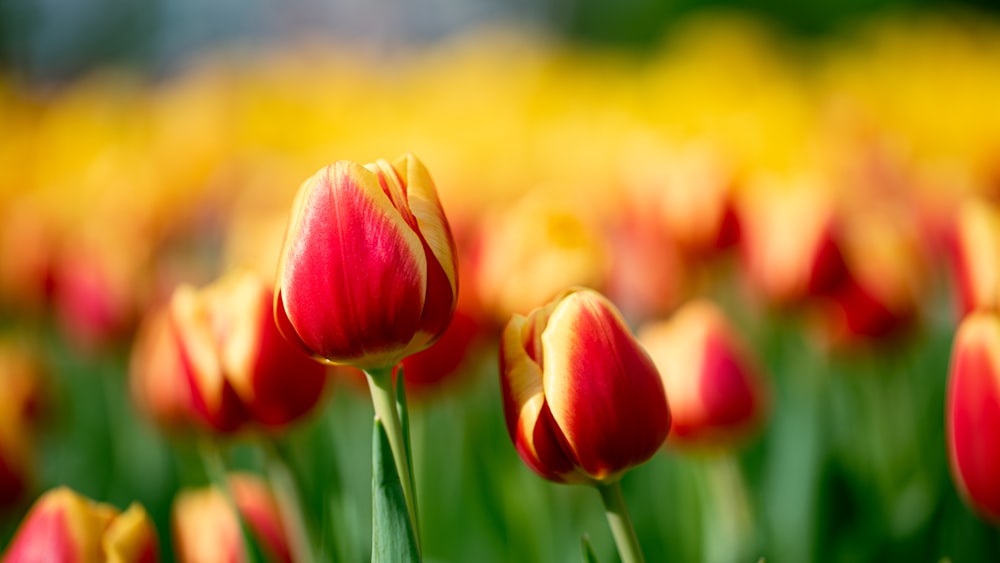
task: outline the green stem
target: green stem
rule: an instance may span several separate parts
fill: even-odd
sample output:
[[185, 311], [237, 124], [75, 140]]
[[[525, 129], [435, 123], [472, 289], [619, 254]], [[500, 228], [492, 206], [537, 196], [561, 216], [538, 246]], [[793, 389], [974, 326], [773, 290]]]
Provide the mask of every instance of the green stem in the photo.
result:
[[618, 481], [611, 483], [602, 483], [595, 486], [601, 495], [607, 517], [622, 563], [644, 563], [644, 558], [622, 494], [620, 485]]
[[288, 540], [293, 562], [313, 563], [317, 561], [303, 515], [298, 488], [290, 469], [275, 444], [266, 439], [261, 442], [266, 455], [266, 471], [271, 485], [275, 493], [280, 519]]
[[413, 484], [414, 480], [409, 462], [408, 449], [406, 438], [397, 408], [392, 376], [393, 369], [391, 368], [365, 370], [376, 416], [381, 420], [386, 432], [402, 487], [411, 523], [419, 546], [419, 532], [417, 526], [417, 510]]

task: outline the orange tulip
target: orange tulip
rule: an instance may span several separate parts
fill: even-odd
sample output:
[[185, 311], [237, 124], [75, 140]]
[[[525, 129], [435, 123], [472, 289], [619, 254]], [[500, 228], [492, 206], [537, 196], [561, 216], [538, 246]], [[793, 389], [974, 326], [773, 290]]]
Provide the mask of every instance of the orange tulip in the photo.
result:
[[49, 491], [38, 499], [22, 522], [4, 556], [5, 563], [32, 563], [36, 562], [65, 563], [114, 561], [124, 563], [153, 563], [158, 561], [158, 543], [155, 529], [143, 508], [135, 502], [123, 513], [111, 505], [95, 503], [64, 487]]
[[501, 383], [505, 417], [509, 433], [522, 460], [539, 475], [552, 481], [571, 483], [607, 483], [616, 481], [626, 470], [647, 460], [656, 452], [668, 434], [671, 417], [660, 377], [651, 359], [632, 335], [616, 308], [600, 294], [587, 288], [567, 291], [545, 306], [534, 310], [526, 316], [514, 315], [503, 332], [500, 354]]
[[405, 357], [428, 347], [440, 337], [451, 320], [458, 294], [455, 244], [433, 183], [424, 165], [411, 154], [390, 163], [384, 159], [364, 166], [341, 160], [320, 170], [302, 185], [295, 201], [278, 269], [274, 310], [282, 334], [318, 360], [329, 363], [353, 365], [363, 369], [392, 367]]
[[[222, 493], [217, 488], [207, 488], [182, 491], [175, 499], [172, 512], [172, 523], [177, 559], [182, 563], [241, 563], [246, 560], [239, 521]], [[257, 477], [249, 474], [232, 474], [229, 478], [235, 503], [255, 540], [271, 561], [291, 562], [288, 540], [282, 526], [276, 501], [267, 485]]]

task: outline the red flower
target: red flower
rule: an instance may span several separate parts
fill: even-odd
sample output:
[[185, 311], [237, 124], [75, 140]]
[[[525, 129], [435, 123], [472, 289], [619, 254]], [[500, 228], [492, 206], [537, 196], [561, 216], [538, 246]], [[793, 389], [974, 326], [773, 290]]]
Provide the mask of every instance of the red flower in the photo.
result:
[[271, 314], [272, 292], [263, 280], [249, 273], [231, 275], [203, 289], [183, 286], [176, 290], [163, 316], [152, 315], [137, 344], [133, 361], [133, 388], [139, 399], [159, 419], [168, 423], [185, 418], [194, 418], [219, 431], [235, 431], [251, 421], [267, 427], [277, 427], [289, 423], [309, 411], [320, 398], [327, 379], [325, 367], [313, 361], [280, 336]]
[[616, 308], [600, 294], [592, 290], [577, 289], [566, 292], [546, 306], [534, 310], [527, 316], [514, 315], [504, 330], [500, 353], [500, 367], [505, 416], [509, 433], [523, 461], [542, 477], [558, 482], [613, 482], [627, 469], [648, 460], [660, 447], [670, 428], [670, 414], [660, 377], [653, 362], [629, 331]]
[[392, 163], [382, 160], [364, 166], [341, 160], [319, 171], [304, 183], [296, 198], [279, 265], [276, 285], [275, 316], [283, 334], [318, 360], [366, 368], [383, 368], [397, 364], [402, 358], [429, 347], [445, 330], [451, 319], [457, 296], [457, 275], [454, 242], [430, 176], [424, 166], [410, 154]]
[[952, 475], [964, 498], [981, 514], [993, 522], [1000, 524], [1000, 458], [1000, 380], [1000, 318], [994, 312], [974, 312], [961, 323], [953, 345], [946, 408], [947, 436]]
[[95, 503], [63, 486], [46, 493], [38, 499], [23, 521], [3, 558], [4, 563], [72, 563], [80, 561], [115, 561], [125, 563], [155, 563], [158, 559], [158, 544], [155, 529], [146, 512], [139, 504], [132, 504], [123, 514], [111, 505]]

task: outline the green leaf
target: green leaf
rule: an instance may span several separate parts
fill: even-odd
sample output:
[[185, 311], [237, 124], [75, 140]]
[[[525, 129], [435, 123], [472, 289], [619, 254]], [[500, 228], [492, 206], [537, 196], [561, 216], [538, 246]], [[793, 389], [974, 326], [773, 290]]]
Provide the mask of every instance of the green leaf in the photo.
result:
[[584, 534], [581, 538], [581, 543], [583, 554], [583, 559], [584, 563], [599, 563], [598, 559], [590, 542], [588, 535]]
[[372, 493], [373, 518], [372, 559], [373, 563], [420, 562], [420, 557], [398, 473], [394, 462], [387, 435], [381, 421], [377, 417], [374, 422], [373, 441], [373, 470]]

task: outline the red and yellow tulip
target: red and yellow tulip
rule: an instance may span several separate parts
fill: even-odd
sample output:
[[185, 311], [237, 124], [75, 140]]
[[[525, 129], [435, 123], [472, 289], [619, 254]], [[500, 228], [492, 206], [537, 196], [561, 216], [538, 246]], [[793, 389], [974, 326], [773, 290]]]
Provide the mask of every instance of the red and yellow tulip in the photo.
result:
[[[222, 492], [214, 487], [181, 491], [174, 501], [172, 513], [172, 522], [174, 541], [178, 561], [182, 563], [241, 563], [247, 560], [243, 548], [241, 525]], [[283, 528], [276, 500], [269, 487], [258, 477], [243, 472], [229, 475], [229, 483], [236, 506], [258, 545], [271, 561], [286, 563], [292, 561], [287, 537]]]
[[322, 362], [353, 365], [363, 369], [392, 367], [405, 357], [428, 347], [446, 330], [455, 307], [458, 289], [456, 253], [454, 242], [434, 185], [424, 165], [410, 154], [391, 162], [380, 160], [364, 166], [348, 161], [338, 161], [320, 170], [303, 184], [295, 201], [278, 269], [274, 310], [282, 334]]
[[133, 391], [161, 420], [170, 421], [185, 417], [197, 420], [218, 431], [235, 431], [252, 422], [265, 427], [281, 427], [307, 413], [319, 400], [327, 380], [325, 367], [313, 361], [281, 336], [271, 314], [272, 293], [269, 285], [256, 275], [247, 272], [230, 275], [202, 289], [186, 286], [178, 287], [161, 318], [154, 312], [137, 344], [133, 361]]
[[503, 332], [500, 353], [500, 371], [504, 410], [508, 431], [522, 460], [539, 475], [552, 481], [571, 483], [604, 483], [616, 481], [626, 470], [647, 460], [656, 452], [668, 434], [671, 418], [659, 373], [649, 356], [632, 335], [616, 308], [604, 297], [593, 290], [575, 289], [567, 291], [545, 306], [537, 308], [526, 316], [514, 315]]
[[60, 487], [43, 494], [26, 515], [3, 557], [5, 563], [32, 563], [42, 561], [53, 563], [88, 563], [92, 562], [153, 563], [159, 560], [158, 543], [155, 528], [142, 506], [134, 502], [124, 513], [111, 505], [94, 502], [65, 487]]
[[1000, 525], [1000, 480], [996, 479], [1000, 471], [1000, 417], [1000, 317], [993, 311], [972, 312], [961, 324], [953, 344], [946, 404], [946, 433], [952, 476], [963, 497], [976, 511], [992, 522]]

